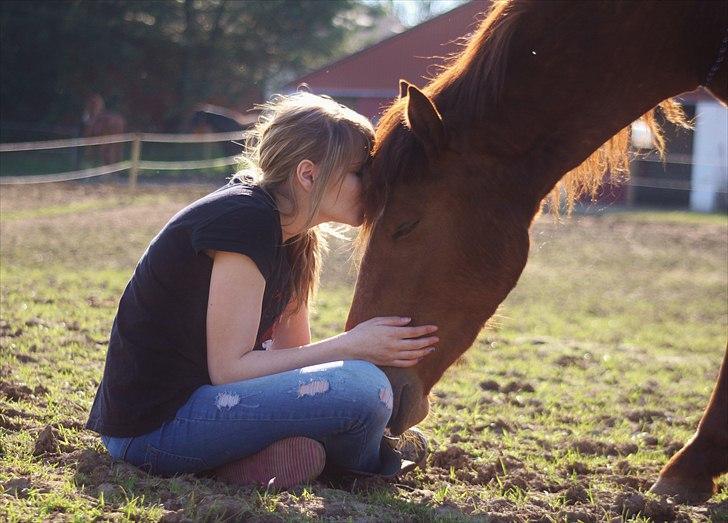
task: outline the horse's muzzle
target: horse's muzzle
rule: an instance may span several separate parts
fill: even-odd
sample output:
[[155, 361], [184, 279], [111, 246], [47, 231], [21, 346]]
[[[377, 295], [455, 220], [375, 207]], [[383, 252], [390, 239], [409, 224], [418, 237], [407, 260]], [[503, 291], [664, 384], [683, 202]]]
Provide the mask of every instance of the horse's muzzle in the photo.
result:
[[394, 401], [392, 414], [389, 421], [388, 426], [392, 435], [396, 436], [401, 434], [424, 419], [427, 415], [429, 410], [429, 403], [426, 397], [422, 393], [422, 389], [420, 383], [409, 383], [398, 387], [394, 387]]

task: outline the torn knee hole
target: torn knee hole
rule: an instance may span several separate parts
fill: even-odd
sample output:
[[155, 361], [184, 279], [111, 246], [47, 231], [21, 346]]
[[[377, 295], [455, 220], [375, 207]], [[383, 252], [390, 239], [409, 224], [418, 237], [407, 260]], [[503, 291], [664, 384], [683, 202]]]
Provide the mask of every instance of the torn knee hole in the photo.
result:
[[379, 398], [387, 407], [390, 411], [393, 407], [393, 391], [389, 388], [382, 388], [379, 392]]
[[330, 387], [329, 382], [325, 380], [315, 380], [298, 386], [298, 397], [311, 396], [324, 393], [328, 391]]
[[217, 409], [227, 408], [229, 409], [236, 405], [240, 402], [240, 396], [237, 394], [224, 392], [216, 395], [215, 402]]

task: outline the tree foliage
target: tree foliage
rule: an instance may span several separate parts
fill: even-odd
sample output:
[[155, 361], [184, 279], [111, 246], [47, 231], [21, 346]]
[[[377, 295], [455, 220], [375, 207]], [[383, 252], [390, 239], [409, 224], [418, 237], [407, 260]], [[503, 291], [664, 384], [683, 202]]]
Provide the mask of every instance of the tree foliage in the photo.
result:
[[70, 0], [49, 2], [45, 0], [24, 0], [0, 2], [0, 73], [2, 77], [0, 96], [2, 119], [11, 121], [73, 124], [78, 120], [85, 97], [92, 92], [102, 93], [109, 106], [125, 115], [132, 127], [147, 130], [164, 128], [174, 129], [195, 103], [208, 102], [243, 109], [260, 100], [261, 94], [296, 75], [340, 56], [349, 32], [356, 29], [358, 12], [377, 17], [382, 11], [377, 6], [349, 0]]

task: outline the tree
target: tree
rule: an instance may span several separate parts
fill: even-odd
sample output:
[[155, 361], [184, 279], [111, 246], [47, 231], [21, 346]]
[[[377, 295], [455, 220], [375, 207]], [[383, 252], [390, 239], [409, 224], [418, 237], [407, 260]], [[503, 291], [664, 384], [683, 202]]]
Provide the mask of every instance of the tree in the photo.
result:
[[350, 13], [363, 10], [375, 17], [382, 13], [378, 5], [365, 5], [353, 0], [96, 0], [68, 0], [55, 2], [25, 0], [0, 2], [0, 110], [4, 120], [73, 124], [80, 114], [84, 98], [91, 92], [100, 92], [110, 105], [124, 114], [133, 127], [148, 130], [170, 126], [181, 119], [195, 103], [210, 102], [244, 109], [256, 100], [278, 79], [305, 71], [337, 58], [344, 50], [348, 32], [356, 29], [356, 19]]

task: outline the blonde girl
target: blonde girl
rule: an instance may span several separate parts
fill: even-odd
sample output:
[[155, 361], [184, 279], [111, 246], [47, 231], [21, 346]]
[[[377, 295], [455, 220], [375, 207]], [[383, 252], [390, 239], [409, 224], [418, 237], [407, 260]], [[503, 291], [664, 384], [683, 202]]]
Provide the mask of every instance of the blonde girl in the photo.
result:
[[[223, 480], [240, 483], [269, 483], [283, 488], [318, 477], [325, 464], [342, 471], [394, 475], [402, 469], [396, 441], [383, 437], [392, 407], [392, 388], [378, 366], [413, 366], [434, 349], [436, 326], [410, 326], [408, 317], [373, 318], [342, 334], [312, 343], [307, 309], [317, 286], [323, 243], [318, 225], [331, 221], [356, 226], [362, 223], [361, 177], [369, 158], [374, 133], [369, 120], [330, 99], [304, 92], [271, 101], [246, 146], [249, 169], [236, 175], [228, 184], [179, 211], [151, 242], [139, 262], [121, 298], [111, 333], [104, 372], [86, 427], [99, 433], [112, 458], [124, 460], [155, 474], [208, 473]], [[421, 462], [424, 445], [422, 440], [414, 459]]]

